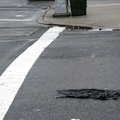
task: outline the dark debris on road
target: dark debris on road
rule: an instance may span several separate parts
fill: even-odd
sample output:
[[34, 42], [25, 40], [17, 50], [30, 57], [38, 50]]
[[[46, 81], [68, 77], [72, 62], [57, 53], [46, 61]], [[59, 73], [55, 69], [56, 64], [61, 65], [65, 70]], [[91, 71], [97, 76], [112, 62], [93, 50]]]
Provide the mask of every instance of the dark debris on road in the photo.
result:
[[69, 90], [57, 90], [58, 96], [55, 98], [73, 98], [88, 99], [103, 100], [110, 100], [110, 99], [114, 100], [118, 100], [120, 97], [120, 90], [106, 90], [102, 89], [104, 90], [100, 89], [71, 89]]

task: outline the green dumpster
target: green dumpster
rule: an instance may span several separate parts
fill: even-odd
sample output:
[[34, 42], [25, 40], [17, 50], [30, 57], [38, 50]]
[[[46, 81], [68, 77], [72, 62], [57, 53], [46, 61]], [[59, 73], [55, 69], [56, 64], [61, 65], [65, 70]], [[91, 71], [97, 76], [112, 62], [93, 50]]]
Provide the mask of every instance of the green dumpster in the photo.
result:
[[70, 0], [70, 3], [72, 16], [79, 16], [86, 15], [86, 14], [87, 0]]

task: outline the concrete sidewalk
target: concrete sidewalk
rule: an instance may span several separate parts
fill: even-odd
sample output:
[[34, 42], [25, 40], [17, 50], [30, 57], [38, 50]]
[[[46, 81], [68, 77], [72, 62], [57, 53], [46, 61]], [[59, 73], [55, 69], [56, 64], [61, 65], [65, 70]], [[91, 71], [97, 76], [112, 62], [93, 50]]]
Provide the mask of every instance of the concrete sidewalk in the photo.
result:
[[59, 25], [70, 26], [74, 26], [89, 28], [89, 27], [92, 28], [104, 28], [119, 29], [120, 27], [120, 2], [110, 2], [106, 1], [108, 2], [102, 1], [103, 2], [98, 1], [100, 2], [88, 2], [87, 7], [87, 15], [83, 16], [71, 17], [73, 16], [68, 17], [64, 17], [54, 18], [52, 17], [54, 13], [54, 7], [49, 7], [45, 12], [38, 20], [39, 23], [51, 25]]

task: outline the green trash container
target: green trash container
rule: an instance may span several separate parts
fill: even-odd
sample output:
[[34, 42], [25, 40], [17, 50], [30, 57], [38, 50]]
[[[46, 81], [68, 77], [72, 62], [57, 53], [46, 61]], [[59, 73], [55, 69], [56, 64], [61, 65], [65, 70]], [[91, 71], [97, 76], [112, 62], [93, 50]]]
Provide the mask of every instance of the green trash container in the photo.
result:
[[87, 0], [70, 0], [70, 3], [72, 16], [79, 16], [86, 15], [86, 14]]

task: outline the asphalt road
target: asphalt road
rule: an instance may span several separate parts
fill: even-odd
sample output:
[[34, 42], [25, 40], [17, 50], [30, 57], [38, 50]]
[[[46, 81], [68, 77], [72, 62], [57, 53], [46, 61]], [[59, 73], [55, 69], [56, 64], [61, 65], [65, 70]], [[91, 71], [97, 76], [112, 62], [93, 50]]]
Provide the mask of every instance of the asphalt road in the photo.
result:
[[37, 60], [30, 71], [22, 85], [9, 110], [6, 115], [4, 120], [39, 120], [37, 119], [44, 120], [73, 120], [74, 118], [77, 120], [109, 120], [120, 119], [119, 108], [120, 110], [119, 100], [110, 100], [106, 101], [87, 99], [76, 99], [66, 98], [68, 99], [62, 98], [58, 99], [54, 98], [57, 96], [56, 90], [71, 89], [80, 89], [89, 88], [104, 89], [115, 90], [120, 88], [119, 80], [120, 78], [119, 74], [120, 68], [120, 51], [119, 53], [120, 48], [119, 43], [120, 45], [120, 35], [119, 31], [90, 31], [72, 30], [68, 29], [61, 33], [57, 39], [53, 43], [48, 46]]
[[45, 8], [49, 5], [53, 3], [54, 2], [41, 2], [41, 4], [38, 0], [38, 2], [29, 2], [25, 0], [3, 0], [5, 1], [0, 1], [0, 75], [2, 74], [4, 70], [8, 67], [13, 60], [17, 57], [27, 48], [39, 39], [39, 38], [48, 28], [47, 26], [41, 25], [37, 23], [37, 20], [39, 16], [43, 13]]
[[[52, 4], [52, 2], [37, 2], [37, 4], [34, 4], [34, 2], [30, 2], [22, 0], [3, 0], [5, 1], [0, 1], [0, 76], [1, 74], [0, 81], [0, 97], [1, 95], [0, 103], [1, 109], [5, 107], [8, 104], [6, 103], [5, 102], [4, 106], [2, 101], [4, 101], [8, 99], [2, 100], [6, 97], [3, 97], [3, 96], [8, 94], [9, 90], [5, 89], [3, 90], [4, 83], [7, 82], [10, 84], [12, 83], [7, 81], [9, 80], [5, 80], [3, 83], [2, 81], [3, 79], [2, 78], [3, 74], [11, 64], [17, 58], [30, 46], [38, 40], [43, 33], [47, 30], [48, 30], [48, 26], [38, 24], [37, 21], [38, 17], [43, 13], [45, 9], [48, 5]], [[3, 117], [5, 113], [3, 114], [3, 110], [1, 110], [0, 113], [0, 119], [2, 119], [2, 115]]]
[[[120, 39], [120, 35], [119, 31], [91, 31], [72, 29], [67, 29], [59, 35], [43, 52], [32, 67], [26, 77], [7, 113], [4, 118], [4, 120], [69, 120], [109, 120], [120, 119], [119, 110], [120, 109], [119, 100], [113, 100], [103, 101], [88, 99], [58, 99], [54, 98], [57, 96], [56, 90], [69, 89], [78, 89], [87, 88], [106, 89], [115, 90], [120, 88], [119, 80], [120, 62], [120, 54], [119, 49]], [[48, 26], [40, 25], [36, 22], [38, 16], [44, 12], [44, 8], [53, 3], [54, 2], [31, 2], [20, 0], [13, 0], [11, 1], [5, 0], [0, 2], [0, 43], [0, 76], [4, 72], [9, 65], [22, 53], [29, 47], [35, 43], [48, 29]], [[23, 72], [26, 67], [25, 65], [21, 67]], [[52, 37], [48, 35], [46, 40]], [[0, 86], [4, 86], [4, 84], [0, 82]], [[51, 31], [52, 34], [56, 33], [56, 31]], [[43, 45], [46, 44], [44, 40]], [[3, 91], [3, 95], [4, 93], [7, 91]]]

